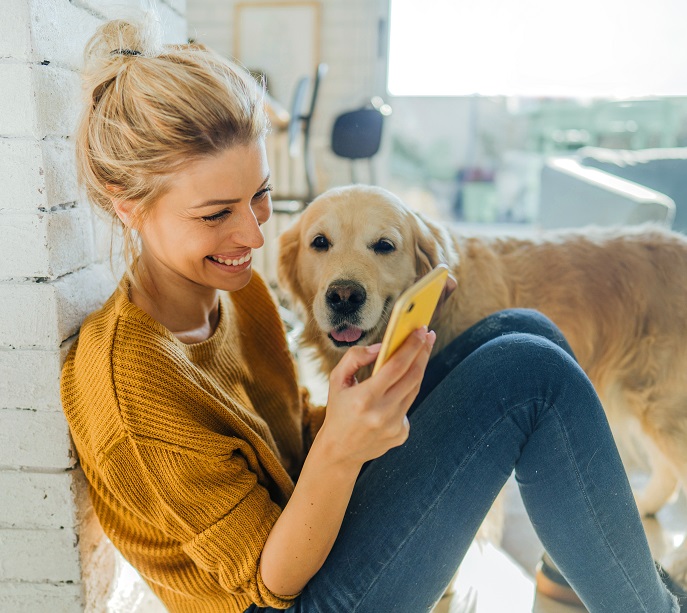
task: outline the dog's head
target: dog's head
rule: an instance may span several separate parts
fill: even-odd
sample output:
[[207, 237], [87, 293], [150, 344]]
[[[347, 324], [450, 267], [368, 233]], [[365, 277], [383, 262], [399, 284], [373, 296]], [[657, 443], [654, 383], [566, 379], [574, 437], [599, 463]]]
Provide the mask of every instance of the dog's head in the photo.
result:
[[418, 278], [446, 259], [447, 242], [442, 230], [409, 209], [393, 194], [381, 188], [357, 185], [329, 190], [313, 201], [295, 223], [280, 237], [278, 271], [280, 283], [307, 312], [305, 342], [315, 343], [335, 364], [348, 346], [358, 344], [368, 344], [380, 341], [393, 305], [400, 294]]

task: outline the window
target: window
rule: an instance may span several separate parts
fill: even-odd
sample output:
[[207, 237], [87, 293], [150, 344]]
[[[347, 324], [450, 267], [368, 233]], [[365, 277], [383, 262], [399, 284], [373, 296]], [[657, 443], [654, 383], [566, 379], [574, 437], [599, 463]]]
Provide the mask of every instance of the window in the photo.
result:
[[550, 97], [613, 97], [687, 95], [687, 2], [682, 0], [426, 0], [391, 0], [388, 89], [395, 96], [459, 96], [475, 94]]

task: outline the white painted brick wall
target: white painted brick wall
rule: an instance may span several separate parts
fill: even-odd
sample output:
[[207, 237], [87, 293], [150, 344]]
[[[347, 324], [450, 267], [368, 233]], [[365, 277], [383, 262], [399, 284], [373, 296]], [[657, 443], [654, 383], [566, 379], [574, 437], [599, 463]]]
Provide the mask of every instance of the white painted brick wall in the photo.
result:
[[0, 184], [4, 185], [0, 193], [0, 210], [7, 212], [24, 210], [29, 211], [36, 211], [43, 204], [45, 189], [45, 172], [42, 168], [42, 154], [40, 142], [21, 139], [0, 138]]
[[0, 68], [0, 82], [3, 94], [0, 100], [0, 133], [5, 137], [32, 137], [36, 139], [42, 139], [49, 135], [54, 136], [67, 136], [73, 132], [76, 124], [80, 101], [80, 83], [78, 74], [73, 70], [41, 64], [19, 63], [1, 63]]
[[[128, 8], [137, 8], [140, 0], [3, 0], [0, 27], [0, 192], [0, 490], [6, 494], [0, 497], [0, 611], [16, 613], [52, 613], [103, 612], [115, 571], [113, 548], [103, 534], [88, 500], [85, 478], [76, 463], [76, 456], [60, 404], [59, 385], [61, 367], [84, 317], [99, 306], [113, 291], [116, 280], [109, 268], [108, 226], [97, 220], [77, 190], [72, 136], [80, 108], [80, 81], [78, 73], [85, 42], [104, 19], [125, 16]], [[185, 0], [158, 0], [167, 42], [186, 42]]]
[[13, 613], [79, 613], [83, 610], [81, 584], [63, 584], [11, 582], [0, 582], [0, 611], [5, 611]]
[[82, 51], [89, 37], [99, 24], [101, 20], [94, 15], [64, 0], [42, 0], [31, 5], [31, 33], [32, 49], [28, 60], [37, 61], [49, 60], [51, 65], [56, 65], [74, 70], [78, 70], [81, 65], [82, 57]]
[[[81, 323], [86, 315], [96, 309], [111, 293], [114, 288], [114, 282], [108, 268], [103, 264], [89, 266], [61, 277], [54, 282], [40, 283], [28, 282], [24, 283], [0, 284], [0, 313], [4, 314], [0, 322], [0, 349], [32, 349], [53, 350], [68, 338], [77, 333]], [[24, 371], [19, 376], [30, 376], [29, 371]]]
[[5, 137], [27, 136], [34, 133], [35, 128], [36, 114], [35, 109], [36, 103], [33, 89], [32, 76], [34, 67], [24, 63], [1, 63], [0, 68], [0, 80], [2, 95], [0, 99], [0, 133]]
[[44, 211], [48, 210], [53, 211], [61, 205], [75, 202], [79, 199], [74, 168], [74, 145], [71, 140], [46, 138], [41, 142], [43, 158], [43, 163], [42, 167], [44, 174], [39, 170], [39, 175], [44, 179], [44, 185], [39, 193], [43, 198], [38, 209]]
[[52, 212], [38, 212], [32, 215], [7, 213], [0, 217], [0, 233], [4, 237], [0, 262], [0, 281], [20, 277], [47, 279], [55, 279], [93, 260], [94, 254], [93, 230], [90, 218], [91, 214], [89, 209], [78, 207], [72, 207]]
[[28, 60], [31, 48], [30, 37], [30, 29], [27, 27], [30, 22], [30, 7], [26, 0], [3, 0], [3, 18], [0, 27], [0, 58], [14, 58], [22, 60]]
[[[76, 462], [76, 456], [73, 450], [68, 427], [61, 411], [58, 406], [53, 412], [31, 409], [4, 409], [0, 411], [0, 467], [18, 466], [27, 471], [40, 470], [64, 470], [73, 468]], [[0, 513], [4, 504], [14, 505], [14, 498], [3, 498], [4, 503], [0, 502]], [[23, 479], [26, 474], [21, 473]], [[55, 402], [54, 395], [51, 401]], [[28, 437], [27, 432], [32, 433]]]
[[[17, 408], [30, 410], [59, 410], [59, 381], [61, 365], [63, 358], [62, 351], [38, 350], [5, 350], [0, 352], [0, 409], [12, 409]], [[0, 437], [6, 433], [4, 428], [0, 428]], [[0, 465], [9, 463], [0, 460]], [[15, 376], [18, 372], [21, 376]], [[0, 442], [0, 448], [4, 447]]]
[[0, 184], [4, 187], [0, 192], [0, 209], [8, 213], [18, 212], [29, 213], [44, 212], [54, 210], [64, 204], [77, 202], [78, 198], [74, 169], [74, 158], [73, 143], [68, 139], [48, 137], [42, 140], [23, 138], [0, 138]]
[[80, 568], [77, 535], [74, 529], [37, 530], [32, 528], [22, 529], [0, 529], [0, 549], [2, 556], [0, 563], [0, 583], [8, 581], [43, 582], [58, 584], [67, 582], [80, 583]]
[[43, 530], [61, 530], [75, 525], [75, 513], [74, 502], [71, 490], [72, 480], [69, 471], [58, 474], [42, 473], [32, 473], [20, 471], [5, 471], [0, 474], [0, 488], [5, 492], [22, 492], [21, 496], [13, 497], [12, 504], [0, 504], [0, 528], [17, 528]]

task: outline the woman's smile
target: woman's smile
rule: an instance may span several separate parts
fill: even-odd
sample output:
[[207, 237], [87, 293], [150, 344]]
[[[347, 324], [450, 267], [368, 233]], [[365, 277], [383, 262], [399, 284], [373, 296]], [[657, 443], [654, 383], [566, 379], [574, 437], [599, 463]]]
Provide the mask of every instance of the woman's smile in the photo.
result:
[[241, 255], [214, 255], [205, 257], [207, 260], [225, 272], [237, 272], [245, 270], [252, 264], [252, 252], [248, 251]]
[[265, 243], [261, 228], [271, 215], [269, 169], [263, 140], [253, 142], [233, 146], [215, 155], [199, 159], [176, 175], [168, 192], [161, 197], [149, 214], [141, 230], [143, 246], [141, 258], [150, 277], [154, 278], [157, 292], [181, 300], [186, 296], [197, 300], [198, 287], [206, 288], [208, 299], [215, 303], [215, 290], [236, 291], [249, 284], [252, 274], [253, 252]]

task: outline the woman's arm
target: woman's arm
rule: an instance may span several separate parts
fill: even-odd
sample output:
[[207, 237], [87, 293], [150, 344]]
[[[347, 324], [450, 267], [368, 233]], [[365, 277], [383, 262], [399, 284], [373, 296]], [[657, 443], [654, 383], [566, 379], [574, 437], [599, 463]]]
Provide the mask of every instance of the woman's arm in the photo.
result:
[[300, 592], [325, 561], [338, 534], [358, 474], [364, 462], [383, 455], [388, 449], [402, 444], [408, 436], [409, 424], [405, 415], [418, 392], [435, 337], [434, 333], [422, 329], [412, 335], [376, 375], [359, 384], [354, 378], [358, 369], [373, 362], [380, 346], [351, 348], [332, 372], [325, 421], [312, 446], [290, 500], [272, 529], [262, 551], [260, 570], [264, 585], [276, 594], [290, 595]]

